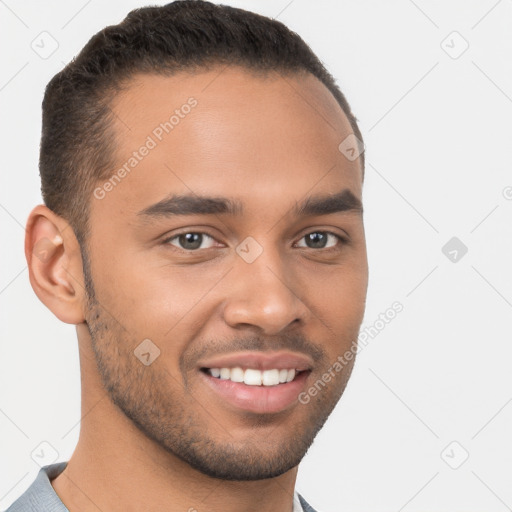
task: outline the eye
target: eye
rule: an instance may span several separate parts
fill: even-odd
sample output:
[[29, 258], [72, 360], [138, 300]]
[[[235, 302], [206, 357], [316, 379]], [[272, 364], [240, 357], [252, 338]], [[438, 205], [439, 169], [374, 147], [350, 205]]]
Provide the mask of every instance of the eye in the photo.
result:
[[196, 232], [189, 232], [176, 235], [164, 241], [181, 249], [188, 250], [206, 249], [213, 247], [215, 241], [214, 238], [204, 233]]
[[305, 247], [315, 249], [324, 249], [334, 247], [339, 243], [343, 243], [347, 241], [339, 235], [330, 232], [322, 231], [316, 231], [307, 234], [300, 239], [305, 241], [305, 245], [299, 245], [299, 247]]

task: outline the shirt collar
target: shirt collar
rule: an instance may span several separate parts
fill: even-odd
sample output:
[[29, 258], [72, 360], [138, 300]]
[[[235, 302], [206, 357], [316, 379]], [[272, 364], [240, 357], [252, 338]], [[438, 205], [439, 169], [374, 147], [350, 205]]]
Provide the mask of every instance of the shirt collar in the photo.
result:
[[[18, 499], [19, 505], [37, 504], [38, 507], [43, 506], [54, 512], [69, 512], [60, 499], [51, 484], [51, 480], [55, 478], [64, 470], [67, 465], [67, 461], [43, 466], [38, 473], [36, 478], [23, 495]], [[293, 508], [292, 512], [304, 512], [303, 508], [299, 499], [299, 494], [295, 491], [293, 497]], [[40, 510], [37, 507], [27, 510]]]
[[297, 492], [295, 490], [294, 495], [293, 504], [293, 508], [292, 512], [304, 512], [303, 508], [299, 499], [299, 496]]

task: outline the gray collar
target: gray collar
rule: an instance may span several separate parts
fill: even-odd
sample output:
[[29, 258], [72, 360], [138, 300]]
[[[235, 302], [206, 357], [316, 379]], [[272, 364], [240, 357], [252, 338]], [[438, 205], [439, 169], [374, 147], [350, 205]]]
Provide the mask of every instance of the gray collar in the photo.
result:
[[[56, 493], [51, 484], [51, 480], [58, 476], [66, 467], [68, 462], [64, 461], [44, 466], [39, 471], [36, 478], [30, 486], [5, 512], [39, 512], [44, 510], [46, 512], [69, 512]], [[315, 512], [315, 510], [306, 502], [302, 496], [295, 492], [294, 495], [294, 512]], [[300, 503], [302, 510], [298, 508]]]

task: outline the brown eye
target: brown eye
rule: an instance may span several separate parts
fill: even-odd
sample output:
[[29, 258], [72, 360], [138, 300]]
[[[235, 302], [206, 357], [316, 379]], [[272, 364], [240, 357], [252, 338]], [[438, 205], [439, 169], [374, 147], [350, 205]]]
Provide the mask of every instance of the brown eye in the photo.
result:
[[305, 245], [298, 245], [301, 247], [306, 247], [314, 249], [323, 249], [332, 247], [336, 246], [340, 242], [344, 242], [344, 239], [340, 236], [333, 233], [322, 231], [316, 231], [307, 234], [300, 239], [305, 241]]

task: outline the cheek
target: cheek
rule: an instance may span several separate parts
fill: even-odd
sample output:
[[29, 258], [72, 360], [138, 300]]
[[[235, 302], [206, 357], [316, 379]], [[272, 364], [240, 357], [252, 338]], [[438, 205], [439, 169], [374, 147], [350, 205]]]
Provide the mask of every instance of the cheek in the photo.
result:
[[356, 265], [342, 263], [338, 265], [318, 267], [313, 271], [303, 271], [302, 285], [304, 290], [298, 290], [308, 300], [312, 301], [331, 318], [341, 317], [347, 320], [353, 317], [358, 317], [364, 309], [366, 297], [368, 278], [367, 268], [362, 257], [361, 262]]
[[320, 321], [319, 329], [324, 330], [327, 337], [331, 342], [324, 348], [330, 353], [330, 357], [335, 359], [339, 355], [344, 353], [357, 339], [365, 310], [367, 282], [367, 274], [363, 265], [356, 271], [348, 271], [341, 267], [332, 268], [325, 273], [316, 273], [313, 279], [311, 274], [307, 279], [307, 285], [299, 295], [308, 299], [306, 303]]
[[212, 314], [212, 292], [228, 270], [223, 265], [213, 266], [178, 266], [169, 264], [165, 261], [153, 262], [148, 257], [138, 257], [131, 261], [117, 261], [115, 265], [105, 265], [100, 272], [102, 282], [98, 284], [98, 298], [105, 307], [128, 331], [141, 340], [147, 338], [153, 340], [158, 346], [172, 348], [173, 352], [182, 350], [205, 323], [207, 315]]

